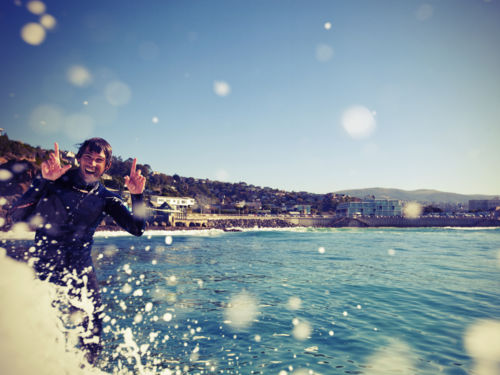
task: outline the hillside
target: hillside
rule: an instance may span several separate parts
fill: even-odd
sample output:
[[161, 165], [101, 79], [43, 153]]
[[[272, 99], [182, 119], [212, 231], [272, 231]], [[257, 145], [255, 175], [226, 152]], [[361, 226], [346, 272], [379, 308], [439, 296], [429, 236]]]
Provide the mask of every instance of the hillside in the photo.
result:
[[[147, 179], [145, 196], [158, 195], [195, 198], [199, 206], [197, 210], [220, 212], [229, 211], [245, 213], [250, 211], [265, 210], [271, 213], [279, 213], [294, 210], [296, 205], [310, 205], [312, 213], [333, 213], [339, 201], [347, 201], [348, 197], [336, 197], [331, 194], [316, 194], [304, 192], [289, 192], [281, 190], [251, 185], [244, 182], [234, 183], [223, 182], [206, 179], [198, 179], [176, 175], [171, 176], [163, 173], [154, 171], [149, 164], [138, 164], [137, 167]], [[39, 172], [41, 162], [47, 159], [50, 151], [28, 145], [21, 142], [9, 139], [7, 135], [0, 135], [0, 170], [5, 170], [2, 175], [10, 177], [0, 180], [0, 194], [12, 201], [27, 188], [32, 178]], [[107, 172], [102, 181], [108, 188], [124, 190], [124, 177], [129, 173], [132, 162], [130, 158], [124, 160], [119, 156], [113, 156], [111, 168]], [[74, 163], [74, 155], [61, 150], [61, 157], [64, 163]]]
[[[277, 213], [300, 210], [305, 205], [311, 206], [311, 213], [334, 213], [338, 203], [352, 200], [354, 197], [361, 198], [372, 195], [381, 199], [396, 199], [404, 201], [417, 201], [423, 204], [443, 205], [445, 209], [453, 209], [468, 205], [469, 199], [492, 199], [494, 196], [478, 195], [466, 195], [430, 190], [407, 191], [398, 189], [380, 188], [341, 190], [335, 193], [317, 194], [305, 192], [292, 192], [266, 187], [255, 186], [244, 182], [232, 183], [174, 175], [170, 176], [160, 172], [155, 172], [149, 164], [137, 165], [147, 179], [145, 195], [184, 196], [195, 198], [199, 206], [197, 209], [204, 212], [230, 210], [241, 212], [264, 210], [271, 213]], [[0, 169], [6, 169], [13, 178], [0, 181], [0, 194], [13, 199], [25, 190], [33, 177], [39, 172], [41, 162], [47, 158], [50, 151], [28, 145], [21, 142], [9, 139], [7, 135], [0, 135]], [[103, 182], [107, 187], [120, 190], [124, 189], [123, 177], [129, 173], [132, 159], [123, 160], [120, 156], [113, 156], [112, 166]], [[62, 158], [70, 163], [74, 162], [74, 155], [61, 150]]]
[[492, 199], [496, 196], [484, 195], [469, 195], [445, 192], [434, 190], [422, 189], [409, 191], [400, 189], [386, 188], [380, 188], [353, 189], [343, 190], [334, 192], [338, 194], [345, 194], [362, 198], [372, 195], [379, 199], [396, 199], [404, 201], [416, 201], [423, 204], [437, 203], [456, 204], [468, 204], [468, 200], [479, 199]]

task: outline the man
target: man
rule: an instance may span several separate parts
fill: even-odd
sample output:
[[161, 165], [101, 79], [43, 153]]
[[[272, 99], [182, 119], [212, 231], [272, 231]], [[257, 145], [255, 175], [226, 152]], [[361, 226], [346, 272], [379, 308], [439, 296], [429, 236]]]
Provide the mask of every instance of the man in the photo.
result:
[[94, 364], [101, 349], [100, 339], [102, 328], [102, 309], [97, 279], [93, 267], [91, 252], [94, 232], [105, 216], [109, 215], [124, 229], [136, 236], [141, 236], [145, 229], [144, 210], [142, 195], [146, 180], [136, 168], [136, 159], [133, 160], [130, 175], [125, 177], [125, 183], [131, 194], [133, 212], [128, 210], [119, 196], [106, 189], [99, 181], [104, 172], [111, 167], [112, 149], [108, 142], [101, 138], [93, 138], [85, 141], [80, 146], [76, 156], [80, 167], [70, 170], [71, 165], [61, 166], [58, 146], [56, 142], [48, 161], [42, 163], [41, 168], [42, 176], [35, 179], [31, 186], [13, 207], [11, 214], [13, 221], [26, 221], [36, 226], [34, 258], [34, 269], [39, 278], [67, 288], [67, 296], [71, 304], [87, 314], [82, 324], [85, 330], [80, 340], [89, 362]]

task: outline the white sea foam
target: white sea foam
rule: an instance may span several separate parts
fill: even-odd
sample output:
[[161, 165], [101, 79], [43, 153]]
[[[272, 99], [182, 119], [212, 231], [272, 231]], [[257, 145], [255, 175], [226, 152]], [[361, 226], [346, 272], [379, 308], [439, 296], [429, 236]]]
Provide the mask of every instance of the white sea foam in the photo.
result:
[[23, 263], [20, 263], [1, 254], [0, 259], [0, 320], [0, 360], [3, 373], [24, 375], [33, 374], [49, 375], [68, 374], [103, 374], [99, 371], [88, 367], [80, 368], [85, 363], [82, 352], [69, 349], [66, 344], [65, 334], [61, 329], [59, 320], [56, 311], [51, 305], [55, 291], [53, 285], [36, 280], [30, 267]]
[[[178, 235], [187, 236], [213, 236], [222, 234], [225, 231], [218, 229], [201, 229], [199, 230], [148, 230], [144, 232], [143, 237], [156, 236], [164, 236], [162, 237], [171, 236], [180, 236]], [[123, 231], [99, 231], [95, 233], [95, 237], [114, 237], [133, 236], [127, 232]]]
[[469, 231], [474, 231], [493, 230], [498, 230], [500, 227], [455, 227], [447, 226], [448, 227], [443, 227], [443, 229], [460, 230]]
[[0, 232], [0, 240], [33, 240], [35, 236], [35, 232], [34, 231], [30, 231], [28, 227], [24, 227], [17, 230], [11, 230], [7, 232]]

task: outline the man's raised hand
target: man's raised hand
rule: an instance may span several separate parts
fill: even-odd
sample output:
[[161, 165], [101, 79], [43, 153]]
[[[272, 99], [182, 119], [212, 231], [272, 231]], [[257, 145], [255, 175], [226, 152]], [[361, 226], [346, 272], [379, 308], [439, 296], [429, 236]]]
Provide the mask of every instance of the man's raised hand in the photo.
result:
[[125, 185], [129, 190], [131, 194], [140, 194], [144, 191], [146, 179], [145, 177], [141, 175], [141, 171], [136, 169], [136, 164], [137, 160], [135, 157], [133, 161], [131, 167], [130, 176], [125, 176]]
[[50, 153], [49, 159], [41, 164], [42, 176], [45, 179], [54, 181], [56, 180], [66, 173], [71, 167], [70, 165], [61, 166], [60, 161], [58, 142], [54, 142], [54, 152]]

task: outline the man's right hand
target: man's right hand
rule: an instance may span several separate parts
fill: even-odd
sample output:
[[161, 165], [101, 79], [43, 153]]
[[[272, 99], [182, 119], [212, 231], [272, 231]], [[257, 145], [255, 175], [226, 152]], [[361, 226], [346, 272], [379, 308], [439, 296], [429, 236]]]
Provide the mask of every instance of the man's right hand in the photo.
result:
[[61, 166], [60, 163], [59, 149], [57, 141], [54, 144], [54, 152], [50, 153], [49, 159], [41, 164], [42, 176], [45, 179], [54, 181], [61, 177], [64, 174], [71, 168], [71, 165]]

